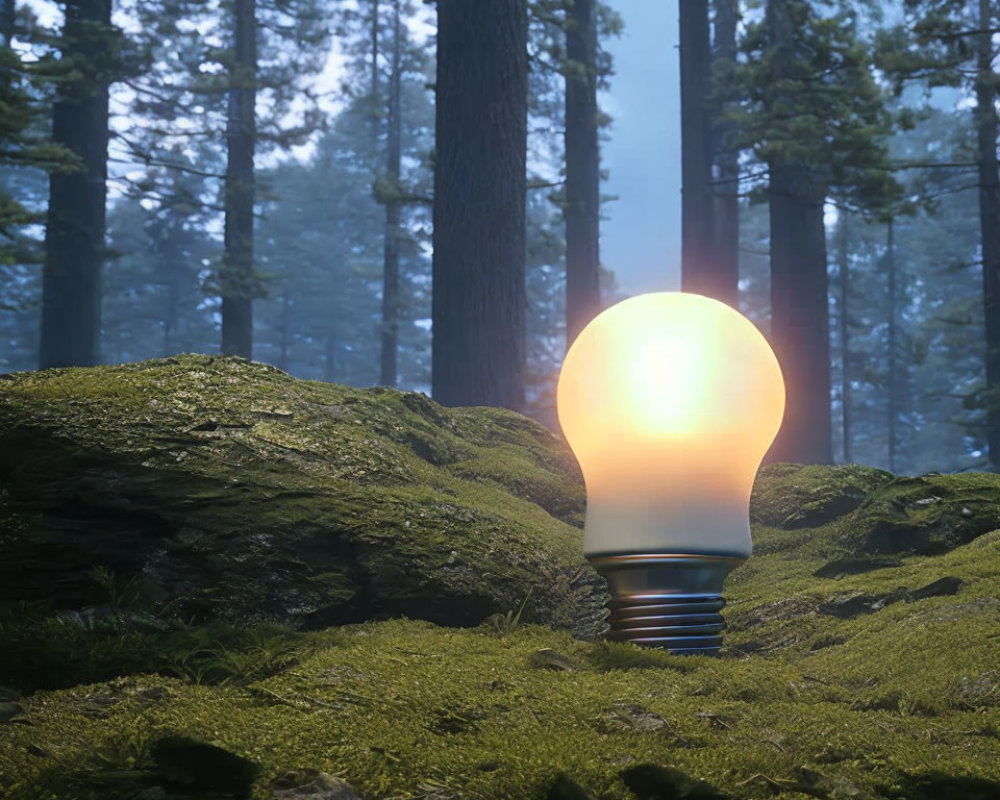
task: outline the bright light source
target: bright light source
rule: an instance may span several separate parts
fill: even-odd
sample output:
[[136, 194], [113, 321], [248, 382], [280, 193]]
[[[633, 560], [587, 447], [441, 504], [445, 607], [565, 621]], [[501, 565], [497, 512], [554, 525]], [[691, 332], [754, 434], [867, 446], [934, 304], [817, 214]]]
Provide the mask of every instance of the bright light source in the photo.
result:
[[781, 425], [786, 392], [779, 364], [765, 338], [750, 321], [725, 304], [700, 295], [668, 292], [635, 296], [602, 312], [582, 331], [566, 355], [557, 390], [557, 410], [561, 426], [581, 466], [588, 492], [584, 552], [608, 580], [615, 598], [611, 621], [615, 636], [649, 644], [696, 652], [718, 649], [722, 578], [751, 552], [748, 505], [756, 470]]

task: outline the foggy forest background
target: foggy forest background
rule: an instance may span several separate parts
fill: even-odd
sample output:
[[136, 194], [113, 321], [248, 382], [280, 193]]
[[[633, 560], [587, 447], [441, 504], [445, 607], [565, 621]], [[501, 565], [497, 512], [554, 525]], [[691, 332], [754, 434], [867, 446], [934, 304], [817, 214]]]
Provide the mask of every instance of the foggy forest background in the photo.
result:
[[[431, 392], [441, 403], [507, 405], [554, 426], [553, 391], [566, 343], [598, 309], [624, 297], [612, 272], [599, 264], [600, 143], [615, 130], [596, 102], [600, 89], [614, 93], [614, 67], [604, 45], [623, 30], [614, 9], [595, 0], [124, 0], [0, 1], [0, 371], [124, 362], [191, 352], [243, 354], [303, 378]], [[814, 463], [855, 461], [906, 473], [996, 468], [1000, 461], [1000, 187], [997, 162], [997, 4], [991, 0], [746, 0], [679, 0], [681, 86], [649, 88], [651, 104], [663, 90], [681, 93], [683, 152], [682, 287], [733, 303], [769, 334], [789, 381], [789, 415], [772, 457]]]

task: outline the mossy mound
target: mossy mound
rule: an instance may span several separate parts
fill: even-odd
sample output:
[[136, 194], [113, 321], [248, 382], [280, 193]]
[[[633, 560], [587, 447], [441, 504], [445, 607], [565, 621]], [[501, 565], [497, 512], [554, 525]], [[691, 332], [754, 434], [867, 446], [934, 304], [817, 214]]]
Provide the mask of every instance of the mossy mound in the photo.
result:
[[[1000, 674], [996, 668], [1000, 611], [992, 580], [1000, 567], [1000, 539], [992, 535], [963, 555], [949, 554], [948, 570], [975, 565], [959, 594], [897, 604], [850, 621], [814, 614], [808, 638], [747, 659], [735, 648], [724, 658], [674, 656], [629, 645], [583, 642], [540, 626], [522, 626], [501, 636], [493, 629], [445, 629], [426, 622], [398, 620], [343, 627], [296, 664], [262, 680], [211, 687], [145, 674], [58, 692], [42, 692], [20, 701], [21, 713], [0, 729], [0, 760], [9, 800], [33, 800], [38, 797], [82, 798], [281, 797], [282, 787], [313, 783], [320, 774], [338, 776], [366, 800], [381, 798], [493, 799], [546, 798], [903, 798], [910, 800], [993, 798], [1000, 788]], [[917, 557], [896, 580], [919, 583], [936, 570], [928, 558]], [[759, 582], [743, 579], [734, 588], [735, 610], [755, 603]], [[164, 752], [191, 756], [164, 760]]]
[[0, 603], [49, 600], [62, 610], [93, 606], [92, 568], [100, 567], [144, 594], [150, 608], [185, 620], [276, 621], [309, 628], [404, 614], [453, 625], [470, 625], [517, 607], [534, 586], [528, 617], [554, 625], [599, 629], [602, 602], [596, 577], [583, 560], [579, 546], [584, 494], [575, 461], [563, 443], [548, 430], [516, 414], [494, 408], [444, 409], [420, 394], [381, 389], [362, 390], [295, 379], [271, 367], [235, 358], [185, 356], [125, 365], [5, 375], [0, 384]]
[[984, 533], [1000, 528], [1000, 478], [990, 474], [956, 474], [898, 478], [882, 486], [852, 519], [845, 521], [845, 539], [848, 546], [864, 554], [942, 553], [969, 542]]
[[788, 529], [817, 526], [841, 517], [857, 508], [875, 491], [894, 477], [888, 472], [855, 464], [849, 464], [834, 467], [780, 463], [765, 466], [758, 473], [750, 506], [751, 522]]

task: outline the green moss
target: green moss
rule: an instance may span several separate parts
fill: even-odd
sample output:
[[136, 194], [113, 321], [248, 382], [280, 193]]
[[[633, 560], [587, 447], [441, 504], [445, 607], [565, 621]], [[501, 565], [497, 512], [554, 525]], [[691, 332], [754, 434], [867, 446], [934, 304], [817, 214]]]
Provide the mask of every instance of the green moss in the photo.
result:
[[940, 553], [970, 541], [984, 533], [1000, 528], [1000, 476], [990, 474], [967, 473], [948, 475], [932, 475], [910, 478], [897, 478], [881, 487], [852, 517], [844, 521], [840, 536], [846, 546], [867, 553]]
[[[572, 637], [599, 629], [604, 591], [580, 555], [583, 488], [572, 456], [554, 434], [509, 411], [441, 408], [421, 395], [296, 381], [272, 368], [231, 358], [183, 357], [131, 365], [27, 374], [0, 382], [0, 594], [45, 597], [57, 578], [58, 601], [79, 613], [57, 616], [30, 603], [0, 605], [0, 642], [8, 683], [0, 731], [0, 796], [7, 798], [126, 798], [156, 786], [187, 791], [191, 776], [162, 754], [190, 747], [243, 775], [233, 791], [261, 799], [320, 772], [343, 776], [367, 799], [589, 797], [608, 800], [642, 794], [768, 798], [931, 798], [1000, 795], [1000, 598], [1000, 478], [981, 474], [897, 479], [879, 470], [776, 465], [761, 471], [751, 505], [755, 553], [728, 581], [725, 646], [721, 658], [688, 657]], [[94, 563], [104, 564], [103, 598], [95, 598], [84, 577]], [[216, 622], [179, 626], [171, 611]], [[281, 618], [313, 632], [262, 625]], [[437, 627], [432, 621], [471, 624], [469, 629]]]
[[832, 521], [854, 510], [877, 489], [892, 479], [892, 473], [855, 464], [850, 464], [833, 467], [782, 463], [764, 466], [758, 473], [750, 506], [752, 522], [774, 527], [789, 528], [813, 527]]
[[[678, 657], [618, 644], [586, 643], [538, 626], [522, 627], [500, 639], [486, 630], [445, 630], [423, 622], [396, 620], [350, 627], [303, 662], [245, 687], [199, 686], [154, 676], [142, 676], [54, 693], [40, 693], [22, 701], [28, 725], [9, 725], [0, 745], [0, 762], [8, 766], [10, 798], [42, 797], [59, 782], [83, 793], [105, 786], [106, 773], [135, 768], [157, 775], [148, 748], [162, 737], [181, 736], [218, 746], [260, 767], [253, 797], [268, 797], [268, 787], [288, 772], [325, 771], [343, 776], [367, 798], [418, 797], [431, 785], [461, 797], [510, 798], [541, 796], [564, 774], [595, 797], [630, 798], [621, 771], [646, 764], [672, 768], [736, 797], [794, 797], [804, 779], [822, 788], [825, 796], [880, 797], [882, 788], [926, 772], [928, 763], [944, 775], [988, 777], [1000, 770], [1000, 708], [989, 692], [976, 695], [985, 705], [968, 704], [969, 679], [987, 682], [994, 669], [996, 618], [983, 613], [987, 587], [973, 580], [962, 598], [926, 600], [855, 620], [848, 641], [805, 658], [794, 650], [751, 659]], [[573, 668], [537, 668], [539, 651], [557, 651]], [[980, 608], [954, 624], [959, 605]], [[142, 730], [139, 745], [127, 741]]]

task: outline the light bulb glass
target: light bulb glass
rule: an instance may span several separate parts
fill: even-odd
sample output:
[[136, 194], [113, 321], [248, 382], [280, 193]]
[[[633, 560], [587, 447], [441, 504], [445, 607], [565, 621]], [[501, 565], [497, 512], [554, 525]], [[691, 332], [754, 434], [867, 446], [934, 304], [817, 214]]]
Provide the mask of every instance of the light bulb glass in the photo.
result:
[[751, 550], [748, 505], [756, 471], [781, 425], [786, 393], [779, 364], [769, 344], [753, 323], [724, 303], [699, 295], [675, 291], [637, 295], [606, 309], [585, 327], [566, 354], [556, 391], [559, 423], [579, 462], [586, 483], [587, 505], [584, 550], [586, 554], [669, 551], [749, 555]]

